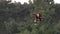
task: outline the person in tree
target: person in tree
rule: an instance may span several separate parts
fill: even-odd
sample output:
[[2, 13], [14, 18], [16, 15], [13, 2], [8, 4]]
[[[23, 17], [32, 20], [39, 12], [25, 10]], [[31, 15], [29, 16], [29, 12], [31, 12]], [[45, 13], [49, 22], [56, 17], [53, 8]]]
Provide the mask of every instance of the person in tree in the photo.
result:
[[41, 21], [42, 18], [40, 17], [42, 17], [40, 13], [36, 13], [35, 15], [35, 19], [34, 22]]

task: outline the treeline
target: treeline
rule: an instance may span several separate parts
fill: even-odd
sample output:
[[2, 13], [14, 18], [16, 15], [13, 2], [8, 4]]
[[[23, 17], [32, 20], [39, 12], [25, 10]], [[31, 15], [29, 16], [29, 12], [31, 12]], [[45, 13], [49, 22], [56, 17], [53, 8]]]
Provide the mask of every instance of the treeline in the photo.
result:
[[[59, 25], [60, 16], [60, 12], [59, 8], [60, 10], [60, 5], [58, 4], [54, 4], [54, 1], [52, 0], [35, 0], [37, 1], [33, 0], [33, 3], [31, 3], [31, 0], [30, 0], [28, 5], [27, 3], [21, 4], [20, 2], [16, 3], [11, 3], [10, 1], [6, 1], [0, 2], [0, 34], [55, 34], [59, 33], [59, 27], [60, 29]], [[42, 17], [42, 21], [38, 23], [40, 24], [37, 26], [33, 25], [34, 23], [33, 24], [34, 16], [33, 14], [36, 14], [37, 12], [41, 13]], [[39, 1], [40, 1], [40, 2], [39, 3]], [[57, 28], [57, 26], [58, 26], [58, 27]]]
[[[30, 13], [33, 11], [34, 7], [35, 6], [25, 3], [22, 5], [20, 2], [16, 3], [12, 3], [8, 1], [2, 1], [4, 2], [0, 2], [0, 26], [1, 24], [0, 29], [0, 34], [14, 34], [17, 32], [20, 32], [20, 30], [17, 31], [17, 27], [19, 26], [20, 22], [26, 22], [25, 18], [28, 16], [30, 16]], [[20, 25], [23, 26], [23, 24]], [[14, 31], [15, 33], [13, 33]], [[24, 26], [25, 26], [25, 25], [24, 24]], [[4, 29], [3, 30], [3, 28], [4, 28]], [[21, 29], [22, 29], [22, 28], [21, 27]], [[16, 30], [16, 31], [15, 32], [15, 30]], [[2, 33], [2, 32], [3, 32], [4, 33]]]

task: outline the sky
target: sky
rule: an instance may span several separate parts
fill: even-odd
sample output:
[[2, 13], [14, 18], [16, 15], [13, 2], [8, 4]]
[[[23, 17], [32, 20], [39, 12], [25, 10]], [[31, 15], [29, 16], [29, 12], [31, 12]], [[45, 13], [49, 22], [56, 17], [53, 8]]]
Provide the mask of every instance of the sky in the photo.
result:
[[60, 0], [54, 0], [54, 3], [56, 3], [60, 4]]
[[[22, 5], [24, 2], [30, 3], [28, 1], [30, 0], [12, 0], [12, 2], [16, 1], [17, 2], [21, 2]], [[54, 0], [54, 3], [60, 3], [60, 0]]]
[[21, 2], [21, 4], [24, 4], [24, 2], [29, 3], [29, 0], [12, 0], [12, 2], [16, 1], [17, 2]]

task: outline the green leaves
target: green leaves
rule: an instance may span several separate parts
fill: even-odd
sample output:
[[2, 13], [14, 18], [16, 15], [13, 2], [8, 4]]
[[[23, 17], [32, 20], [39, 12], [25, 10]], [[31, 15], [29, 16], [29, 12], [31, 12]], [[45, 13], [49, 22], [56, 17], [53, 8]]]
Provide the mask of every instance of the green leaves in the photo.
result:
[[23, 32], [22, 30], [20, 34], [30, 34], [30, 33], [26, 28]]

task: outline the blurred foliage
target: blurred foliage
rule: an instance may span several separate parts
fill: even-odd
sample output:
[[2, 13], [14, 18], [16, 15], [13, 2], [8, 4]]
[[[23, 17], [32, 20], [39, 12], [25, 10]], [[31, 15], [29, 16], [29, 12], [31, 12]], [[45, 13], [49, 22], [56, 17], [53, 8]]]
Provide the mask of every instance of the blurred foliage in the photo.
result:
[[[16, 3], [11, 3], [10, 1], [6, 1], [0, 2], [0, 34], [57, 34], [59, 33], [60, 34], [60, 26], [59, 28], [60, 24], [60, 4], [54, 4], [53, 0], [34, 0], [32, 4], [31, 1], [32, 0], [29, 0], [29, 4], [26, 3], [22, 4], [20, 2]], [[42, 17], [42, 21], [39, 22], [38, 25], [34, 25], [33, 21], [34, 19], [34, 15], [32, 15], [37, 13], [37, 12], [41, 13]], [[50, 3], [51, 1], [51, 5]], [[2, 32], [3, 32], [4, 33], [2, 33]]]

